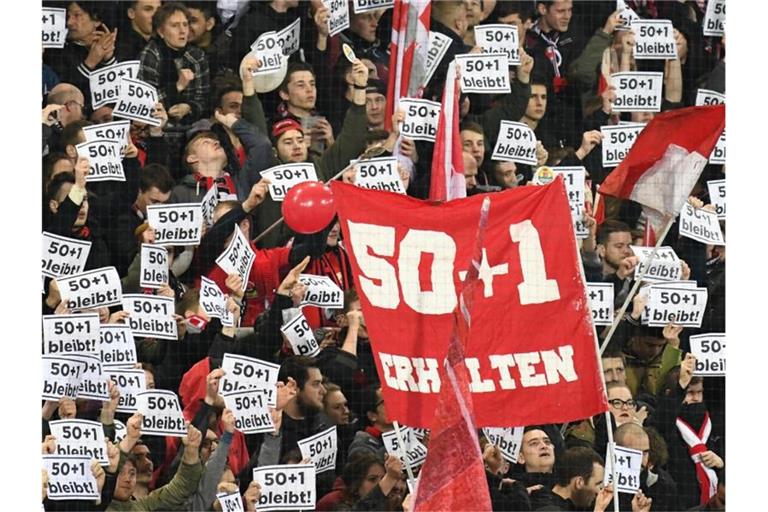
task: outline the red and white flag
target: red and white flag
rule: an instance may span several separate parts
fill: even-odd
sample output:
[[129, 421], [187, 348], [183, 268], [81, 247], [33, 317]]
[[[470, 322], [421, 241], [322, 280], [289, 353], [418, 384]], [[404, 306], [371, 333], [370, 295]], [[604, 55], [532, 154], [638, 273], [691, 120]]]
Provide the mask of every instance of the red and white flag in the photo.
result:
[[438, 123], [432, 163], [429, 196], [429, 200], [440, 201], [449, 201], [453, 199], [466, 197], [466, 184], [464, 176], [462, 145], [459, 129], [459, 102], [460, 90], [455, 60], [448, 68]]
[[631, 200], [641, 204], [650, 225], [658, 233], [663, 226], [665, 217], [678, 215], [700, 175], [725, 126], [725, 105], [715, 105], [671, 110], [655, 116], [640, 134], [624, 160], [606, 178], [600, 187], [600, 194]]

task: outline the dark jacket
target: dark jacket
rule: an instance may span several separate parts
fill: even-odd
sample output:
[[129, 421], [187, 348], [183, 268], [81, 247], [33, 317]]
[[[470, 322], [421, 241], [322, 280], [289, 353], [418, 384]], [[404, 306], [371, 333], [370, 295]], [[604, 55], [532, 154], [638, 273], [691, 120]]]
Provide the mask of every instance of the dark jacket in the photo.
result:
[[115, 56], [119, 62], [135, 60], [139, 60], [142, 52], [147, 45], [149, 41], [145, 39], [142, 35], [137, 32], [129, 25], [120, 29], [118, 35], [115, 50]]
[[[289, 8], [285, 13], [278, 13], [266, 2], [252, 2], [247, 13], [242, 16], [232, 34], [232, 47], [230, 53], [232, 60], [229, 66], [233, 69], [238, 69], [239, 62], [249, 52], [251, 46], [261, 34], [271, 31], [280, 31], [299, 17], [299, 12], [297, 8]], [[305, 30], [305, 26], [301, 26], [301, 33]]]
[[46, 49], [43, 55], [43, 62], [52, 68], [59, 78], [61, 82], [73, 84], [83, 93], [85, 106], [89, 106], [91, 102], [90, 85], [89, 75], [94, 71], [116, 63], [115, 57], [102, 61], [95, 69], [90, 69], [84, 62], [89, 53], [89, 48], [85, 46], [72, 42], [68, 41], [62, 49]]

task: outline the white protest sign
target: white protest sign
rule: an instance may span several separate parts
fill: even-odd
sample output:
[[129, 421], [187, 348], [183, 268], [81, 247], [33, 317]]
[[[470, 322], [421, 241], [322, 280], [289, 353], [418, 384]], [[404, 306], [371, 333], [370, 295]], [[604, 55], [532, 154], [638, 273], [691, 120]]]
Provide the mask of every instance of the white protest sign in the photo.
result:
[[474, 28], [476, 44], [480, 46], [484, 53], [502, 53], [506, 54], [509, 66], [515, 66], [520, 65], [519, 42], [519, 35], [517, 26], [506, 24], [485, 24], [478, 25]]
[[708, 0], [707, 3], [705, 15], [703, 21], [703, 35], [709, 37], [715, 37], [724, 36], [725, 12], [725, 0]]
[[57, 401], [64, 397], [72, 399], [76, 399], [78, 394], [79, 384], [85, 369], [86, 364], [83, 360], [58, 356], [42, 356], [43, 372], [42, 398], [46, 400], [52, 400]]
[[281, 327], [281, 332], [285, 335], [292, 347], [294, 354], [299, 355], [313, 357], [320, 352], [320, 348], [312, 330], [307, 321], [303, 313], [299, 310], [295, 316]]
[[661, 288], [651, 287], [649, 291], [647, 325], [651, 327], [663, 327], [671, 322], [686, 327], [700, 327], [706, 306], [708, 293], [706, 288], [679, 288], [665, 287]]
[[157, 289], [164, 284], [168, 284], [169, 280], [169, 270], [167, 250], [163, 247], [152, 244], [141, 244], [140, 269], [140, 287], [147, 288]]
[[134, 79], [138, 77], [140, 61], [136, 60], [122, 62], [92, 71], [89, 77], [91, 96], [92, 108], [95, 109], [107, 104], [116, 102], [120, 95], [122, 84], [124, 78]]
[[331, 470], [335, 470], [337, 450], [337, 429], [335, 425], [325, 430], [314, 435], [298, 441], [299, 448], [304, 459], [309, 458], [313, 461], [317, 474]]
[[122, 299], [122, 286], [117, 272], [114, 267], [105, 267], [57, 279], [61, 297], [67, 308], [73, 311], [85, 309], [92, 309], [120, 304]]
[[611, 75], [611, 81], [616, 88], [616, 98], [614, 102], [614, 112], [657, 112], [661, 111], [663, 78], [663, 72], [620, 72]]
[[138, 369], [110, 368], [105, 368], [104, 371], [108, 378], [112, 381], [119, 391], [119, 398], [116, 410], [118, 412], [132, 413], [138, 411], [138, 402], [137, 395], [142, 392], [146, 391], [146, 377], [143, 369]]
[[715, 205], [718, 219], [726, 219], [726, 187], [724, 178], [721, 180], [711, 180], [707, 182], [707, 185], [709, 193], [710, 203]]
[[284, 56], [289, 56], [299, 50], [300, 44], [300, 34], [301, 18], [296, 18], [296, 20], [281, 30], [276, 33], [276, 35]]
[[86, 182], [90, 183], [106, 181], [125, 181], [124, 168], [123, 169], [121, 150], [123, 143], [102, 139], [82, 143], [75, 146], [79, 157], [86, 157], [89, 161], [89, 167], [90, 171], [86, 178]]
[[608, 485], [613, 482], [613, 467], [615, 462], [617, 480], [616, 487], [618, 492], [631, 494], [635, 494], [640, 486], [640, 475], [642, 468], [642, 460], [643, 454], [641, 451], [618, 446], [613, 442], [615, 459], [611, 461], [610, 454], [610, 446], [606, 446], [606, 463], [603, 484]]
[[506, 427], [502, 428], [492, 427], [484, 427], [483, 432], [490, 442], [499, 448], [504, 458], [513, 464], [517, 463], [517, 459], [522, 445], [522, 439], [524, 432], [524, 427]]
[[200, 299], [199, 301], [202, 308], [209, 317], [219, 318], [224, 326], [229, 327], [234, 327], [234, 319], [232, 314], [227, 308], [227, 300], [228, 296], [224, 294], [215, 282], [203, 276], [201, 278]]
[[604, 167], [617, 167], [623, 160], [646, 125], [642, 123], [631, 123], [622, 125], [602, 126], [600, 130], [603, 137], [601, 146], [602, 150], [602, 162]]
[[524, 123], [502, 120], [500, 124], [499, 134], [492, 155], [492, 160], [498, 160], [509, 161], [533, 166], [537, 165], [536, 150], [536, 145], [537, 141], [534, 132]]
[[697, 89], [697, 92], [695, 103], [696, 106], [719, 105], [725, 103], [725, 95], [716, 91], [705, 89]]
[[174, 305], [174, 299], [170, 297], [142, 294], [125, 294], [122, 299], [123, 309], [131, 314], [127, 319], [134, 336], [143, 337], [151, 337], [170, 340], [174, 341], [178, 339], [177, 325], [173, 316], [175, 312]]
[[161, 120], [153, 116], [155, 105], [158, 101], [158, 95], [156, 89], [148, 83], [136, 79], [123, 78], [117, 103], [113, 111], [113, 116], [141, 122], [153, 126], [160, 126]]
[[635, 41], [635, 59], [677, 59], [677, 48], [674, 36], [672, 21], [663, 19], [638, 19], [633, 21], [631, 27], [636, 36]]
[[387, 452], [391, 455], [397, 456], [404, 465], [407, 461], [413, 467], [417, 467], [424, 463], [427, 456], [427, 447], [420, 442], [416, 437], [411, 428], [407, 427], [401, 427], [400, 431], [405, 445], [404, 449], [406, 460], [401, 457], [403, 450], [397, 436], [397, 431], [393, 430], [388, 432], [382, 433], [381, 438]]
[[130, 139], [130, 131], [131, 121], [127, 120], [116, 121], [83, 127], [82, 130], [85, 136], [86, 142], [90, 142], [100, 140], [107, 140], [121, 144], [121, 151], [126, 147]]
[[398, 171], [398, 162], [396, 157], [383, 157], [364, 160], [358, 160], [354, 165], [355, 173], [355, 185], [362, 188], [393, 192], [396, 193], [405, 194], [405, 190]]
[[123, 324], [105, 324], [100, 327], [99, 349], [102, 365], [105, 371], [110, 368], [122, 367], [133, 368], [137, 360], [135, 341], [130, 326]]
[[202, 234], [202, 227], [203, 219], [201, 203], [180, 203], [169, 205], [147, 205], [147, 221], [155, 231], [155, 245], [182, 245], [186, 246], [199, 244]]
[[394, 6], [396, 0], [353, 0], [353, 11], [357, 14], [376, 10], [380, 10], [387, 9]]
[[66, 420], [49, 421], [51, 434], [56, 437], [56, 455], [69, 455], [87, 457], [96, 459], [102, 465], [109, 465], [103, 428], [101, 422], [78, 419], [70, 419]]
[[152, 435], [178, 437], [186, 437], [187, 430], [178, 397], [173, 391], [155, 389], [137, 393], [138, 410], [143, 416], [141, 431], [142, 435]]
[[711, 164], [726, 164], [726, 132], [727, 131], [723, 130], [712, 152], [709, 157], [708, 162]]
[[44, 231], [42, 235], [42, 271], [43, 275], [54, 278], [64, 277], [82, 272], [86, 263], [91, 247], [91, 242], [69, 238], [49, 233]]
[[307, 289], [301, 305], [310, 305], [327, 308], [343, 308], [343, 292], [329, 277], [305, 274], [299, 275], [299, 281], [306, 285]]
[[87, 313], [89, 314], [43, 315], [43, 354], [51, 355], [56, 354], [89, 353], [99, 354], [98, 342], [100, 326], [98, 313]]
[[213, 218], [214, 210], [219, 202], [218, 188], [215, 183], [208, 189], [201, 202], [201, 211], [203, 218], [204, 225], [209, 227], [214, 224]]
[[288, 465], [276, 465], [253, 468], [253, 480], [261, 485], [261, 495], [257, 504], [258, 512], [305, 510], [314, 510], [316, 501], [315, 476], [315, 471], [312, 464], [292, 464]]
[[323, 0], [323, 3], [330, 12], [328, 17], [329, 37], [332, 37], [338, 33], [350, 27], [350, 20], [349, 5], [347, 0]]
[[244, 434], [271, 433], [275, 431], [275, 429], [270, 412], [268, 407], [266, 395], [254, 389], [250, 390], [237, 391], [229, 394], [222, 394], [227, 408], [232, 410], [235, 417], [235, 427]]
[[[642, 281], [650, 282], [679, 281], [682, 277], [682, 267], [679, 259], [671, 247], [663, 246], [658, 248], [653, 262], [650, 262], [650, 258], [653, 253], [654, 247], [629, 246], [634, 254], [639, 259], [639, 263], [635, 270], [635, 276], [638, 277], [646, 273]], [[645, 273], [645, 267], [650, 264], [650, 269]]]
[[120, 442], [127, 433], [127, 428], [125, 424], [115, 418], [114, 422], [115, 432], [114, 441], [116, 444]]
[[67, 30], [66, 26], [67, 10], [62, 8], [58, 8], [42, 7], [42, 48], [63, 48], [66, 42]]
[[297, 163], [276, 166], [260, 172], [261, 176], [270, 180], [269, 189], [270, 197], [275, 201], [279, 202], [283, 201], [289, 190], [296, 185], [309, 181], [318, 181], [318, 179], [314, 165], [311, 163]]
[[248, 279], [250, 275], [252, 262], [255, 258], [255, 254], [248, 240], [237, 225], [235, 225], [234, 234], [228, 246], [225, 250], [215, 261], [228, 275], [234, 273], [238, 274], [243, 279], [243, 285], [247, 288]]
[[416, 140], [434, 142], [436, 137], [441, 103], [426, 100], [410, 98], [403, 98], [399, 100], [398, 107], [405, 112], [405, 117], [400, 132], [402, 136]]
[[594, 325], [611, 325], [614, 318], [614, 289], [612, 283], [587, 283], [587, 294], [589, 298], [593, 321]]
[[654, 288], [660, 289], [665, 288], [676, 288], [696, 289], [698, 286], [697, 282], [692, 280], [686, 281], [662, 282], [661, 283], [645, 284], [641, 286], [638, 292], [638, 295], [642, 296], [646, 302], [646, 305], [643, 310], [641, 317], [641, 323], [645, 325], [648, 323], [648, 318], [650, 309], [647, 303], [650, 298], [650, 291]]
[[616, 30], [621, 31], [630, 31], [632, 30], [631, 26], [634, 21], [639, 19], [639, 16], [630, 8], [625, 7], [622, 11], [618, 6], [616, 10], [620, 10], [619, 14], [619, 18], [621, 22], [616, 28]]
[[460, 67], [460, 88], [463, 93], [494, 94], [507, 93], [511, 92], [509, 78], [509, 65], [506, 53], [484, 54], [462, 54], [454, 56]]
[[92, 501], [99, 498], [100, 494], [96, 480], [90, 468], [92, 458], [88, 457], [59, 455], [43, 455], [43, 467], [47, 470], [48, 484], [46, 493], [49, 500], [87, 500]]
[[717, 214], [706, 210], [694, 208], [690, 203], [685, 203], [681, 211], [679, 219], [679, 231], [680, 235], [710, 245], [725, 245], [725, 243], [718, 219]]
[[426, 86], [448, 50], [452, 42], [451, 38], [446, 35], [436, 32], [430, 31], [429, 34], [428, 47], [423, 86]]
[[269, 406], [274, 407], [276, 403], [276, 387], [277, 377], [280, 366], [272, 363], [245, 356], [225, 353], [222, 362], [221, 368], [225, 370], [225, 374], [220, 382], [220, 393], [227, 394], [237, 391], [255, 389], [266, 390]]
[[694, 372], [694, 376], [725, 376], [726, 366], [726, 344], [725, 333], [706, 333], [689, 337], [691, 353], [695, 356], [696, 360]]
[[242, 497], [238, 491], [231, 493], [217, 493], [216, 497], [223, 512], [244, 512]]
[[82, 361], [85, 365], [78, 388], [78, 398], [81, 398], [103, 402], [109, 400], [109, 389], [107, 379], [102, 370], [100, 354], [75, 354], [66, 357], [77, 360]]
[[283, 49], [275, 31], [270, 31], [261, 34], [252, 45], [251, 49], [255, 56], [261, 63], [260, 68], [252, 73], [255, 75], [268, 74], [280, 69], [283, 56]]
[[577, 238], [581, 239], [589, 237], [589, 230], [585, 224], [583, 218], [585, 210], [585, 190], [586, 168], [579, 166], [563, 166], [561, 167], [552, 167], [551, 169], [555, 176], [562, 175], [564, 180], [569, 203], [571, 210], [574, 229]]

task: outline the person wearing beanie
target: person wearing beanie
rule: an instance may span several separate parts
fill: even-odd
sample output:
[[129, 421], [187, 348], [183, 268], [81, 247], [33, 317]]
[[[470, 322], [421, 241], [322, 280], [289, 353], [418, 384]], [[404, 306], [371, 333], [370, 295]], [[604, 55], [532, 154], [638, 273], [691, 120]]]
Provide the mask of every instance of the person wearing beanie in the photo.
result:
[[369, 130], [377, 130], [384, 129], [387, 106], [386, 85], [383, 81], [376, 79], [369, 79], [367, 83], [366, 92], [366, 113]]

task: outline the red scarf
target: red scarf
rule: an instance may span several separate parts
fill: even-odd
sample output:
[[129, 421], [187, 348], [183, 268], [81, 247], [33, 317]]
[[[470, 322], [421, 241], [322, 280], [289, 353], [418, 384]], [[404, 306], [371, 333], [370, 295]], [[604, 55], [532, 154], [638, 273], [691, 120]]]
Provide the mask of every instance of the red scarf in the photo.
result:
[[711, 432], [712, 424], [708, 412], [706, 412], [701, 426], [698, 432], [697, 432], [679, 416], [676, 420], [676, 425], [680, 434], [684, 441], [689, 447], [689, 454], [694, 462], [700, 489], [700, 505], [704, 505], [708, 503], [711, 498], [716, 495], [718, 482], [717, 476], [714, 470], [705, 466], [701, 460], [700, 454], [709, 450], [706, 444]]

